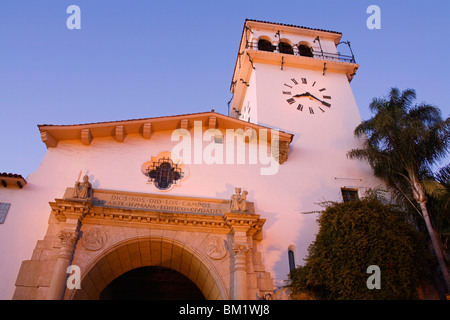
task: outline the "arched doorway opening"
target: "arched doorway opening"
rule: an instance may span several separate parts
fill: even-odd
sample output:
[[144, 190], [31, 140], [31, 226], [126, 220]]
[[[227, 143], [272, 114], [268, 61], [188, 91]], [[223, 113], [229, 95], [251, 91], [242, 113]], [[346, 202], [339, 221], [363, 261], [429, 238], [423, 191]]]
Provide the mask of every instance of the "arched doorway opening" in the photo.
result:
[[[214, 266], [202, 254], [185, 243], [169, 238], [159, 237], [153, 238], [144, 237], [125, 240], [114, 245], [95, 258], [86, 268], [86, 272], [81, 274], [81, 288], [77, 290], [66, 290], [66, 299], [85, 300], [96, 300], [101, 298], [101, 294], [107, 286], [117, 279], [131, 271], [146, 267], [152, 267], [164, 269], [168, 275], [164, 281], [166, 285], [170, 282], [168, 278], [176, 272], [184, 277], [182, 281], [190, 280], [206, 300], [226, 300], [229, 296], [222, 280]], [[143, 272], [145, 271], [136, 271], [136, 273]], [[154, 271], [153, 275], [158, 274]]]
[[148, 266], [131, 270], [123, 274], [109, 283], [100, 294], [99, 300], [205, 300], [204, 296], [198, 287], [188, 278], [182, 274], [174, 270], [164, 267]]

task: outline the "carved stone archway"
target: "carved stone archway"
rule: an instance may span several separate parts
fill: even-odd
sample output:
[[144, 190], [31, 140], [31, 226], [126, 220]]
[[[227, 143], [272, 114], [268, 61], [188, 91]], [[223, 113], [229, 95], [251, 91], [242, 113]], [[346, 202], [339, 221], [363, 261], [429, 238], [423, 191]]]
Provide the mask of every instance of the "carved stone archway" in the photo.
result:
[[[91, 190], [88, 198], [74, 198], [74, 188], [67, 188], [63, 198], [49, 203], [52, 209], [46, 237], [38, 242], [31, 259], [23, 262], [16, 283], [16, 289], [13, 299], [97, 299], [102, 291], [111, 281], [127, 271], [144, 266], [159, 266], [169, 268], [181, 273], [194, 282], [207, 299], [257, 299], [273, 292], [273, 284], [270, 273], [266, 272], [257, 246], [262, 237], [262, 227], [266, 221], [254, 213], [254, 203], [246, 201], [246, 190], [241, 196], [239, 187], [230, 200], [137, 193], [99, 189]], [[68, 266], [77, 266], [80, 273], [81, 288], [67, 289]]]
[[121, 275], [133, 269], [148, 266], [157, 266], [169, 268], [181, 273], [195, 283], [207, 300], [227, 300], [229, 297], [225, 286], [214, 265], [212, 265], [207, 257], [190, 246], [177, 240], [165, 237], [155, 237], [145, 238], [141, 237], [122, 241], [113, 246], [95, 258], [86, 269], [81, 278], [81, 290], [72, 290], [66, 289], [65, 299], [84, 300], [92, 299], [93, 300], [99, 299], [100, 294], [109, 283]]

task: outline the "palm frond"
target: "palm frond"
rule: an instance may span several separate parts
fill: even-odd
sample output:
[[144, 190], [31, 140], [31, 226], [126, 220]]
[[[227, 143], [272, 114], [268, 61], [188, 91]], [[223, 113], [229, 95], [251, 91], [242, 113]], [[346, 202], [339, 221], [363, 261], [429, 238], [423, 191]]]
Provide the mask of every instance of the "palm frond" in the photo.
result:
[[[411, 195], [412, 190], [410, 185], [412, 177], [418, 177], [422, 179], [431, 173], [431, 166], [448, 154], [450, 145], [450, 119], [442, 120], [440, 111], [437, 107], [424, 103], [415, 106], [416, 92], [412, 89], [407, 89], [401, 92], [398, 88], [391, 88], [386, 98], [373, 98], [369, 108], [375, 113], [373, 117], [364, 121], [356, 127], [354, 133], [356, 137], [364, 137], [362, 149], [351, 149], [347, 155], [350, 159], [366, 160], [372, 168], [376, 176], [386, 180], [392, 186], [401, 187], [403, 193]], [[412, 199], [409, 195], [408, 202]]]

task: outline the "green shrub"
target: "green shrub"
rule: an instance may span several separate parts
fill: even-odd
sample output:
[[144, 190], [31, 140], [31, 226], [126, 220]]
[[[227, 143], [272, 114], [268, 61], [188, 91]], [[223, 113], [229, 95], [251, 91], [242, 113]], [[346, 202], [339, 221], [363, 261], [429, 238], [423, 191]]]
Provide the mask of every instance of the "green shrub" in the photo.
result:
[[[372, 195], [362, 200], [343, 203], [329, 203], [318, 220], [320, 228], [316, 238], [309, 248], [306, 264], [295, 269], [290, 273], [288, 285], [292, 290], [294, 295], [306, 291], [313, 292], [325, 299], [417, 299], [417, 289], [421, 280], [427, 276], [426, 267], [432, 257], [426, 247], [426, 239], [408, 223], [406, 214], [391, 205], [383, 203]], [[381, 280], [381, 289], [368, 289], [366, 282], [370, 274], [366, 273], [369, 265], [376, 265], [380, 268]]]

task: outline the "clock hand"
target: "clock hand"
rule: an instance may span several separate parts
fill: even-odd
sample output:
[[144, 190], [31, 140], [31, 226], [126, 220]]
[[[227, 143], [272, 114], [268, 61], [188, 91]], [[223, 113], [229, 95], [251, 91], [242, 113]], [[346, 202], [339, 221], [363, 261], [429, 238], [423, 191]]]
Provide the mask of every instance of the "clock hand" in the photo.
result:
[[330, 108], [331, 106], [331, 104], [324, 101], [321, 101], [321, 103], [325, 106]]
[[331, 107], [331, 104], [328, 103], [322, 100], [321, 100], [308, 92], [305, 92], [305, 93], [294, 95], [293, 98], [298, 98], [307, 96], [311, 98], [315, 99], [321, 103], [323, 105], [327, 107]]
[[313, 95], [309, 94], [309, 96], [319, 101], [320, 102], [321, 102], [323, 101]]
[[328, 103], [318, 98], [313, 95], [310, 94], [310, 98], [311, 97], [315, 99], [325, 106], [330, 107], [331, 107], [331, 104]]
[[310, 96], [312, 95], [308, 92], [300, 94], [298, 94], [293, 96], [293, 98], [297, 98], [305, 96]]

